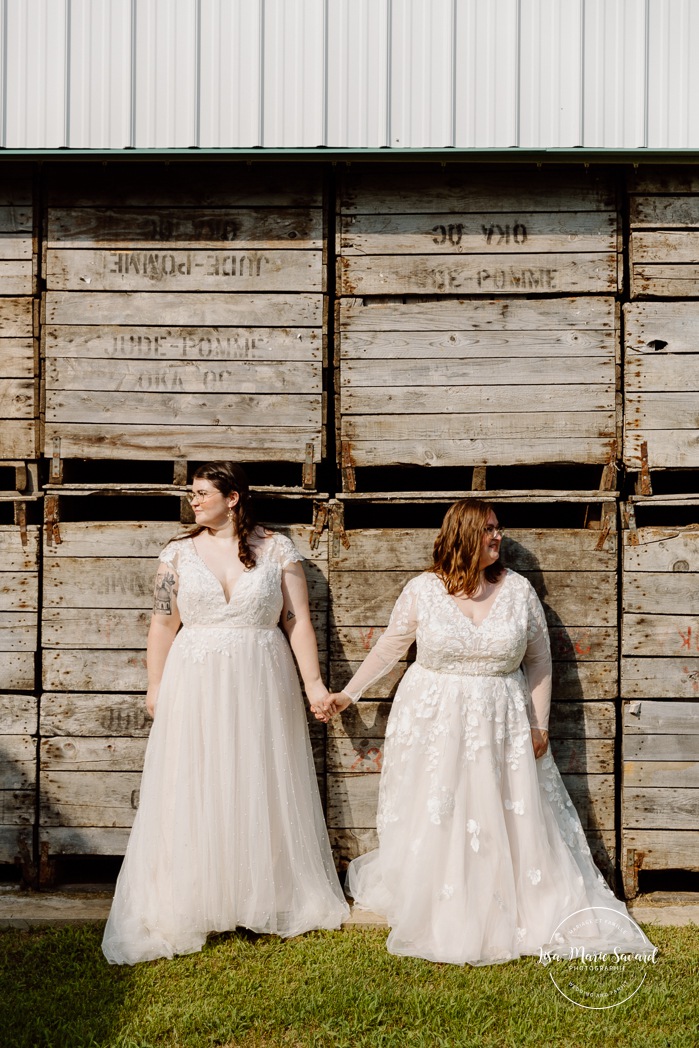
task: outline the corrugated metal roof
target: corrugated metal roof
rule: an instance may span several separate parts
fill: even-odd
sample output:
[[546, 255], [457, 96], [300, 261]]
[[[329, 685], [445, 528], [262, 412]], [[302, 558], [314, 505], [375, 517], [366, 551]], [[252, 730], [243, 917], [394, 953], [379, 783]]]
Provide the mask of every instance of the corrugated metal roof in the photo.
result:
[[699, 149], [699, 70], [690, 55], [699, 53], [699, 2], [693, 0], [187, 0], [0, 0], [0, 145], [7, 149], [226, 149], [265, 148], [412, 149], [575, 148], [602, 149]]

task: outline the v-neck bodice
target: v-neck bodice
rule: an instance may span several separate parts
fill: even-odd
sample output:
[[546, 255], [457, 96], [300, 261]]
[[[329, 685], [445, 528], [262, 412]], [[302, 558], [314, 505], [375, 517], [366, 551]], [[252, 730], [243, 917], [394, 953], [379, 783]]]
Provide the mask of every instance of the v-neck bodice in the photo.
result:
[[176, 572], [178, 581], [177, 604], [184, 628], [225, 628], [244, 626], [273, 628], [277, 625], [283, 606], [281, 575], [283, 568], [289, 563], [303, 559], [287, 536], [276, 533], [258, 549], [255, 568], [243, 572], [236, 582], [227, 601], [221, 582], [198, 553], [191, 537], [173, 541], [161, 553], [160, 559]]

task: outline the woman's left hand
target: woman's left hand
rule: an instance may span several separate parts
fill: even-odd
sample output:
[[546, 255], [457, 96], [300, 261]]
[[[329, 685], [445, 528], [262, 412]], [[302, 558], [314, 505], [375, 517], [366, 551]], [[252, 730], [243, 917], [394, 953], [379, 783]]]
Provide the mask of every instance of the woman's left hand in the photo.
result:
[[531, 731], [532, 742], [535, 758], [538, 759], [546, 753], [549, 743], [549, 733], [545, 730], [537, 728], [532, 728]]

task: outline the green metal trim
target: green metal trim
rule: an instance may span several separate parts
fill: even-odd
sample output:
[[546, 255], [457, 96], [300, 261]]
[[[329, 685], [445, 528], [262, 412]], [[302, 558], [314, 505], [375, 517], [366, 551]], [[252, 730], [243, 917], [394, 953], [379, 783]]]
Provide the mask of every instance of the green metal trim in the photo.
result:
[[109, 150], [60, 148], [56, 149], [0, 149], [0, 160], [61, 162], [68, 161], [123, 162], [139, 160], [168, 161], [197, 161], [226, 160], [250, 163], [257, 162], [316, 162], [345, 163], [402, 162], [454, 164], [469, 163], [596, 164], [629, 164], [634, 165], [699, 164], [699, 149], [604, 149], [570, 148], [528, 149], [513, 147], [494, 149], [467, 149], [455, 148], [421, 149], [389, 148], [345, 149], [318, 147], [283, 149], [271, 148], [219, 149], [184, 148], [162, 149], [129, 148]]

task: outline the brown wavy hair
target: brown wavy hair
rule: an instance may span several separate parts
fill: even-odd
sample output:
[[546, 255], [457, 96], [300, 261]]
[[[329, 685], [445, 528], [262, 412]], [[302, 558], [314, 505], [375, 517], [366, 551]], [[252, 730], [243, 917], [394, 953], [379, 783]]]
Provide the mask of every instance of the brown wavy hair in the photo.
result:
[[[232, 520], [238, 539], [238, 557], [248, 571], [256, 565], [256, 557], [250, 545], [250, 539], [258, 525], [254, 514], [247, 476], [241, 466], [233, 462], [221, 461], [207, 463], [199, 467], [193, 475], [193, 480], [200, 479], [208, 480], [226, 499], [234, 492], [238, 492], [239, 500], [232, 509]], [[192, 538], [206, 530], [205, 525], [197, 525], [185, 534], [176, 538]]]
[[[439, 575], [449, 594], [464, 593], [467, 597], [476, 592], [480, 581], [479, 565], [482, 551], [483, 530], [487, 524], [489, 515], [495, 510], [491, 504], [475, 499], [464, 499], [456, 502], [448, 510], [434, 544], [433, 565], [427, 570]], [[495, 563], [487, 567], [484, 574], [487, 581], [495, 583], [506, 569], [499, 558]]]

